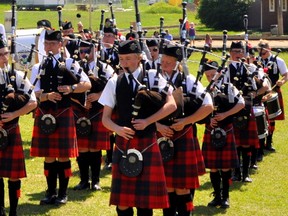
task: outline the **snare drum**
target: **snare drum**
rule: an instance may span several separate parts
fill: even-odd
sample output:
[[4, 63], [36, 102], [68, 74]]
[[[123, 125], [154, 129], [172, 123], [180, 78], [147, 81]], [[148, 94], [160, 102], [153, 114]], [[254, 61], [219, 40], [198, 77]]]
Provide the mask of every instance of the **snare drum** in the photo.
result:
[[261, 139], [265, 138], [268, 134], [268, 128], [267, 121], [265, 113], [265, 108], [261, 106], [253, 106], [253, 112], [255, 116], [256, 120], [258, 136], [259, 139]]
[[266, 105], [268, 113], [268, 119], [272, 119], [280, 115], [282, 112], [279, 101], [278, 94], [277, 92], [273, 92], [271, 93], [270, 93], [269, 97], [267, 98], [270, 98], [266, 101]]

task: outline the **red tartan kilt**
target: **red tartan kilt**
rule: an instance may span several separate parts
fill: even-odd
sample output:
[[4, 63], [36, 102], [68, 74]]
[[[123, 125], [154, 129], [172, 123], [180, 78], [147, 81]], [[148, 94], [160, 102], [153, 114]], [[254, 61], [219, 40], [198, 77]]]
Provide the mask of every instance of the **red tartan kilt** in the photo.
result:
[[[130, 142], [129, 148], [134, 148], [141, 152], [144, 149], [151, 144], [155, 143], [143, 153], [143, 171], [138, 177], [127, 177], [121, 174], [119, 168], [118, 164], [122, 156], [122, 154], [116, 146], [113, 152], [112, 181], [110, 201], [110, 204], [115, 205], [134, 207], [156, 209], [166, 208], [169, 206], [169, 202], [168, 198], [164, 172], [161, 155], [156, 139], [156, 134], [148, 135], [144, 138], [134, 137]], [[124, 140], [122, 137], [116, 136], [116, 144], [121, 150], [125, 150], [127, 146], [127, 140]]]
[[213, 169], [229, 169], [239, 167], [237, 152], [232, 124], [228, 124], [225, 128], [221, 128], [227, 131], [226, 144], [222, 149], [216, 149], [211, 143], [211, 132], [212, 128], [208, 125], [205, 130], [204, 135], [202, 148], [202, 152], [204, 159], [206, 168]]
[[11, 125], [6, 127], [6, 126], [2, 127], [8, 132], [8, 145], [6, 149], [2, 150], [0, 150], [0, 177], [5, 177], [15, 179], [22, 178], [26, 177], [25, 158], [23, 149], [22, 144], [21, 136], [19, 126], [18, 124], [16, 127], [9, 130], [10, 127], [11, 129]]
[[[48, 110], [43, 113], [46, 114], [51, 113], [56, 119], [57, 123], [57, 127], [54, 133], [47, 135], [42, 133], [39, 126], [40, 119], [42, 114], [39, 108], [36, 111], [35, 116], [35, 120], [33, 130], [32, 140], [30, 152], [30, 156], [43, 157], [68, 157], [70, 158], [78, 156], [78, 152], [76, 134], [75, 123], [73, 115], [72, 107], [57, 110], [57, 113], [55, 113], [55, 110]], [[61, 115], [57, 116], [57, 114], [62, 112], [64, 111]]]
[[239, 146], [244, 146], [248, 145], [255, 148], [259, 148], [260, 147], [259, 144], [258, 134], [256, 120], [254, 115], [252, 113], [251, 116], [249, 118], [247, 129], [241, 130], [236, 127], [234, 127], [234, 134], [237, 148]]
[[195, 144], [196, 157], [197, 159], [198, 173], [199, 177], [200, 175], [204, 175], [206, 173], [204, 159], [203, 157], [201, 147], [200, 149], [199, 141], [197, 137], [193, 137], [193, 140]]
[[[202, 170], [198, 168], [198, 163], [199, 165], [201, 159], [198, 155], [199, 152], [196, 147], [193, 136], [192, 126], [187, 126], [183, 130], [175, 132], [174, 133], [172, 140], [174, 144], [174, 158], [169, 161], [164, 163], [165, 174], [167, 187], [172, 188], [186, 188], [190, 189], [199, 187], [199, 180], [198, 175], [203, 173], [203, 165], [201, 166]], [[202, 163], [204, 162], [202, 157]]]
[[109, 130], [105, 128], [102, 122], [102, 120], [103, 108], [99, 110], [96, 111], [98, 112], [91, 112], [87, 113], [84, 109], [81, 109], [78, 107], [73, 106], [74, 115], [75, 121], [75, 125], [77, 120], [77, 119], [85, 116], [86, 117], [91, 120], [91, 133], [87, 136], [78, 136], [77, 134], [77, 139], [78, 149], [85, 148], [97, 150], [108, 150], [110, 149]]

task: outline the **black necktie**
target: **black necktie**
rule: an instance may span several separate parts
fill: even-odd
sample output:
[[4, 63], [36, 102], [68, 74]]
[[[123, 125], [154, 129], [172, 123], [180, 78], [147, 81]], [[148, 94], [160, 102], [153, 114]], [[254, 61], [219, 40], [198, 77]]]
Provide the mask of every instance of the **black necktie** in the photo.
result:
[[156, 69], [155, 64], [154, 60], [153, 62], [152, 60], [152, 69]]
[[133, 75], [131, 74], [128, 75], [129, 81], [129, 88], [132, 93], [134, 93], [134, 88], [133, 79]]
[[236, 63], [236, 73], [242, 74], [241, 73], [240, 63]]

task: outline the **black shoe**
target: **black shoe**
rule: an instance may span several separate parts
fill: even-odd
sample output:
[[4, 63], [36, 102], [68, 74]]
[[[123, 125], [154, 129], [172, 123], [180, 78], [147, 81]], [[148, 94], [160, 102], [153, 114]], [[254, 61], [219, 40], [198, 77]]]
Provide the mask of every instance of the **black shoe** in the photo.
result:
[[266, 145], [265, 150], [271, 152], [275, 152], [277, 150], [273, 147], [271, 146], [267, 146]]
[[235, 175], [233, 176], [232, 177], [232, 181], [241, 181], [241, 175]]
[[113, 170], [112, 169], [112, 163], [106, 163], [105, 165], [105, 169], [109, 171]]
[[55, 204], [55, 199], [56, 201], [57, 195], [55, 194], [51, 194], [48, 192], [46, 192], [46, 195], [44, 199], [40, 200], [40, 205], [44, 205]]
[[221, 202], [221, 206], [220, 207], [225, 209], [230, 207], [229, 203], [229, 199], [227, 198], [223, 198]]
[[252, 183], [252, 179], [248, 176], [245, 177], [244, 176], [242, 182]]
[[102, 188], [100, 186], [99, 182], [95, 183], [92, 183], [91, 186], [91, 190], [96, 190], [94, 191], [102, 190]]
[[219, 197], [215, 197], [212, 201], [208, 203], [209, 208], [210, 207], [214, 207], [221, 206], [222, 202], [221, 203], [221, 198]]
[[251, 164], [250, 166], [250, 170], [251, 169], [257, 170], [258, 168], [259, 167], [255, 164]]
[[82, 190], [90, 188], [90, 183], [89, 182], [79, 181], [81, 182], [72, 189], [75, 190]]
[[257, 162], [259, 162], [263, 161], [263, 154], [258, 154], [257, 157]]
[[66, 204], [68, 200], [68, 196], [66, 195], [61, 195], [63, 196], [58, 196], [55, 201], [56, 206], [57, 205], [61, 205]]

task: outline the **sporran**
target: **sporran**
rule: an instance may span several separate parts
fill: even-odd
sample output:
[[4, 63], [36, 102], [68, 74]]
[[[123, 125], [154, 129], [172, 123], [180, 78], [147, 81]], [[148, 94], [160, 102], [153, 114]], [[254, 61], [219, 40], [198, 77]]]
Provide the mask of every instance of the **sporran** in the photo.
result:
[[169, 139], [165, 137], [162, 137], [158, 139], [157, 142], [158, 143], [162, 158], [163, 162], [167, 162], [173, 159], [174, 155], [174, 146], [173, 142]]
[[123, 154], [120, 160], [119, 166], [120, 172], [124, 175], [128, 177], [135, 177], [141, 174], [141, 173], [143, 169], [143, 158], [142, 153], [135, 149], [128, 149], [126, 153]]
[[41, 117], [40, 122], [40, 129], [42, 133], [48, 135], [53, 133], [54, 132], [55, 132], [57, 124], [56, 126], [56, 119], [53, 115], [49, 114], [45, 114]]
[[211, 132], [211, 142], [213, 146], [217, 149], [222, 149], [226, 144], [226, 133], [223, 129], [218, 127], [218, 128], [213, 129]]
[[91, 134], [92, 127], [91, 122], [88, 118], [84, 117], [79, 118], [76, 122], [76, 129], [77, 135], [82, 136], [87, 136]]

